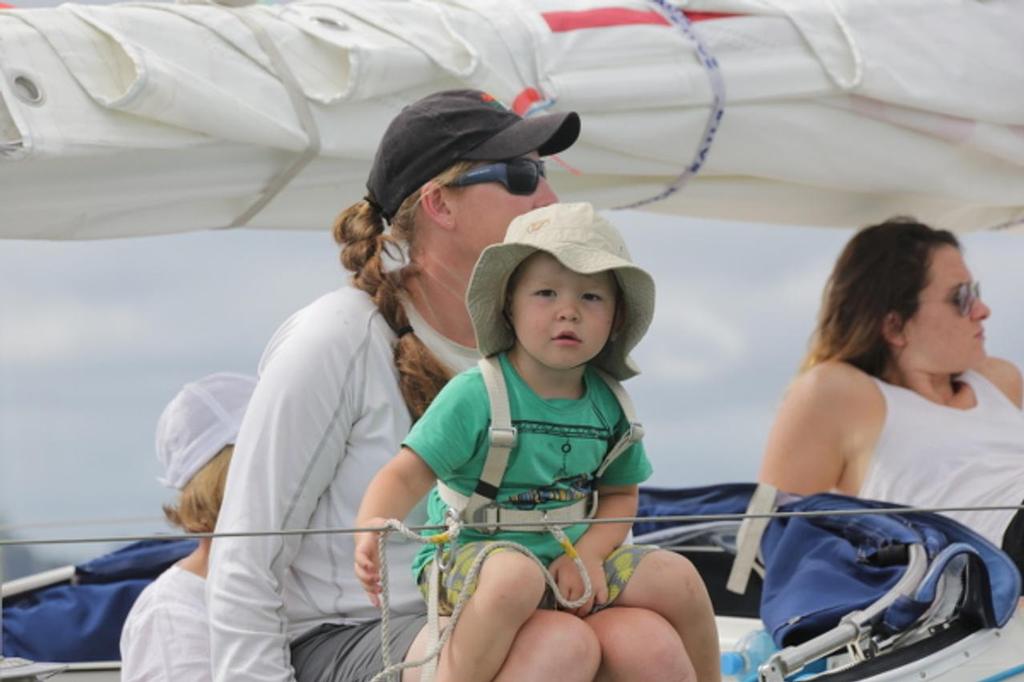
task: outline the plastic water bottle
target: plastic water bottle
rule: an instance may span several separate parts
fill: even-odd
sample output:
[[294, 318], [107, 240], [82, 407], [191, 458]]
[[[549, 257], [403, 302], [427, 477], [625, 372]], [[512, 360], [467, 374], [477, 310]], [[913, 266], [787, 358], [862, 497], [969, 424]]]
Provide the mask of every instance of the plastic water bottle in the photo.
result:
[[721, 671], [724, 679], [742, 682], [758, 682], [758, 669], [777, 649], [770, 635], [763, 628], [748, 633], [738, 641], [734, 650], [721, 653]]

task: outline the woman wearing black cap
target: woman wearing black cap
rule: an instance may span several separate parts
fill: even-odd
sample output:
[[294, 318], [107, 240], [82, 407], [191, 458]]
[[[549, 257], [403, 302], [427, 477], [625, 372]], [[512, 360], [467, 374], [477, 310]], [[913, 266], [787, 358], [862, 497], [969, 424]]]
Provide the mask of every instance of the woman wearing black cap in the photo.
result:
[[[381, 465], [393, 456], [412, 424], [451, 375], [474, 364], [479, 357], [463, 296], [473, 267], [483, 247], [501, 240], [512, 217], [558, 200], [546, 181], [540, 157], [568, 149], [580, 132], [576, 113], [520, 118], [483, 91], [461, 90], [433, 94], [405, 108], [390, 124], [380, 144], [367, 184], [368, 196], [339, 215], [334, 228], [344, 267], [353, 272], [352, 285], [329, 293], [292, 316], [276, 333], [261, 359], [259, 381], [237, 443], [217, 530], [223, 532], [353, 527], [363, 490]], [[303, 680], [366, 680], [381, 668], [379, 614], [368, 604], [353, 571], [353, 543], [347, 535], [316, 534], [221, 538], [214, 542], [208, 588], [214, 680], [271, 680]], [[585, 621], [565, 612], [541, 611], [521, 630], [497, 679], [590, 680], [596, 675], [613, 679], [650, 679], [662, 670], [668, 679], [689, 665], [672, 628], [652, 612], [600, 613]], [[407, 570], [391, 574], [391, 657], [412, 657], [423, 648], [423, 603]], [[399, 542], [391, 552], [396, 565], [407, 566], [418, 546]], [[424, 519], [421, 507], [407, 521], [414, 524]], [[642, 643], [630, 635], [640, 628], [645, 632]]]

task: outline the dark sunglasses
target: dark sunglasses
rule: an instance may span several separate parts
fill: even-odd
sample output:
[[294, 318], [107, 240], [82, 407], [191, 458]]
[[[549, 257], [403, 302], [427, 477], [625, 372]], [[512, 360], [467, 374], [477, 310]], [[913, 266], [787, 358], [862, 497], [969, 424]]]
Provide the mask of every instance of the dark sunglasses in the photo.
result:
[[952, 295], [951, 303], [956, 306], [961, 316], [965, 317], [969, 316], [975, 304], [980, 298], [980, 285], [978, 281], [973, 281], [959, 284]]
[[541, 178], [546, 176], [544, 161], [525, 157], [484, 165], [470, 170], [451, 181], [450, 186], [461, 187], [482, 183], [499, 182], [503, 185], [509, 193], [516, 195], [531, 195], [536, 191]]

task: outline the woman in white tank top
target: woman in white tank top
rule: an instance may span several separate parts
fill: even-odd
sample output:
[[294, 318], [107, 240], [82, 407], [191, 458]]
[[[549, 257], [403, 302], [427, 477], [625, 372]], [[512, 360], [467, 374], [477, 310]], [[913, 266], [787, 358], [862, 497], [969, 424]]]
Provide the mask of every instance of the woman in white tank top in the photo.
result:
[[[768, 439], [759, 478], [785, 491], [802, 494], [830, 491], [921, 507], [1019, 505], [1024, 498], [1024, 421], [1021, 371], [1012, 363], [985, 355], [983, 324], [991, 312], [982, 300], [954, 235], [901, 217], [859, 231], [844, 248], [826, 286], [818, 323], [800, 373], [787, 390]], [[1006, 510], [950, 514], [1008, 551], [1020, 567], [1024, 567], [1024, 515]]]

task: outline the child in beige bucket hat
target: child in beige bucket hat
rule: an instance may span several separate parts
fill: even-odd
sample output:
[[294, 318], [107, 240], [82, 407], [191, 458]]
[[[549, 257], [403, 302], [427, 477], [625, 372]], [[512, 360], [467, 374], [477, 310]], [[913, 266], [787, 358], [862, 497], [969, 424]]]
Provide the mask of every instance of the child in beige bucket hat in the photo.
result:
[[548, 254], [567, 270], [582, 275], [597, 276], [604, 272], [613, 275], [622, 316], [615, 320], [615, 327], [598, 355], [586, 360], [617, 379], [624, 380], [640, 373], [627, 355], [644, 336], [653, 318], [655, 293], [654, 281], [647, 272], [632, 263], [626, 246], [616, 229], [587, 203], [553, 204], [526, 214], [511, 222], [504, 241], [484, 249], [473, 272], [467, 294], [467, 302], [481, 355], [487, 357], [513, 348], [516, 337], [507, 315], [507, 290], [512, 275], [529, 258], [539, 251]]
[[[680, 677], [713, 681], [718, 675], [718, 643], [713, 611], [706, 590], [681, 592], [679, 585], [699, 579], [685, 557], [652, 547], [625, 545], [630, 524], [586, 524], [585, 517], [620, 518], [637, 514], [638, 485], [652, 474], [629, 399], [618, 383], [639, 373], [628, 356], [652, 322], [655, 295], [652, 276], [633, 263], [619, 232], [587, 203], [550, 205], [513, 219], [502, 243], [485, 248], [476, 264], [467, 293], [467, 303], [482, 356], [481, 365], [456, 376], [444, 387], [404, 441], [402, 451], [371, 481], [358, 515], [358, 526], [381, 525], [386, 518], [402, 518], [436, 481], [428, 499], [429, 524], [441, 525], [452, 508], [467, 522], [485, 520], [492, 528], [465, 527], [443, 561], [439, 608], [449, 614], [458, 600], [472, 595], [440, 664], [465, 679], [490, 679], [497, 672], [517, 631], [536, 608], [545, 591], [544, 575], [531, 559], [506, 547], [510, 541], [525, 547], [551, 573], [561, 596], [581, 618], [613, 605], [652, 610], [673, 625], [694, 666]], [[380, 572], [375, 532], [357, 536], [356, 572], [373, 602], [378, 603]], [[435, 549], [426, 544], [412, 567], [426, 595]], [[543, 523], [558, 523], [574, 547], [570, 551], [545, 529]], [[504, 527], [500, 525], [540, 517], [539, 528]], [[514, 445], [496, 445], [494, 432], [512, 431]], [[501, 595], [506, 595], [502, 609], [485, 608]], [[522, 596], [510, 606], [507, 594]], [[482, 560], [479, 578], [472, 570]], [[589, 581], [592, 596], [583, 600]]]

